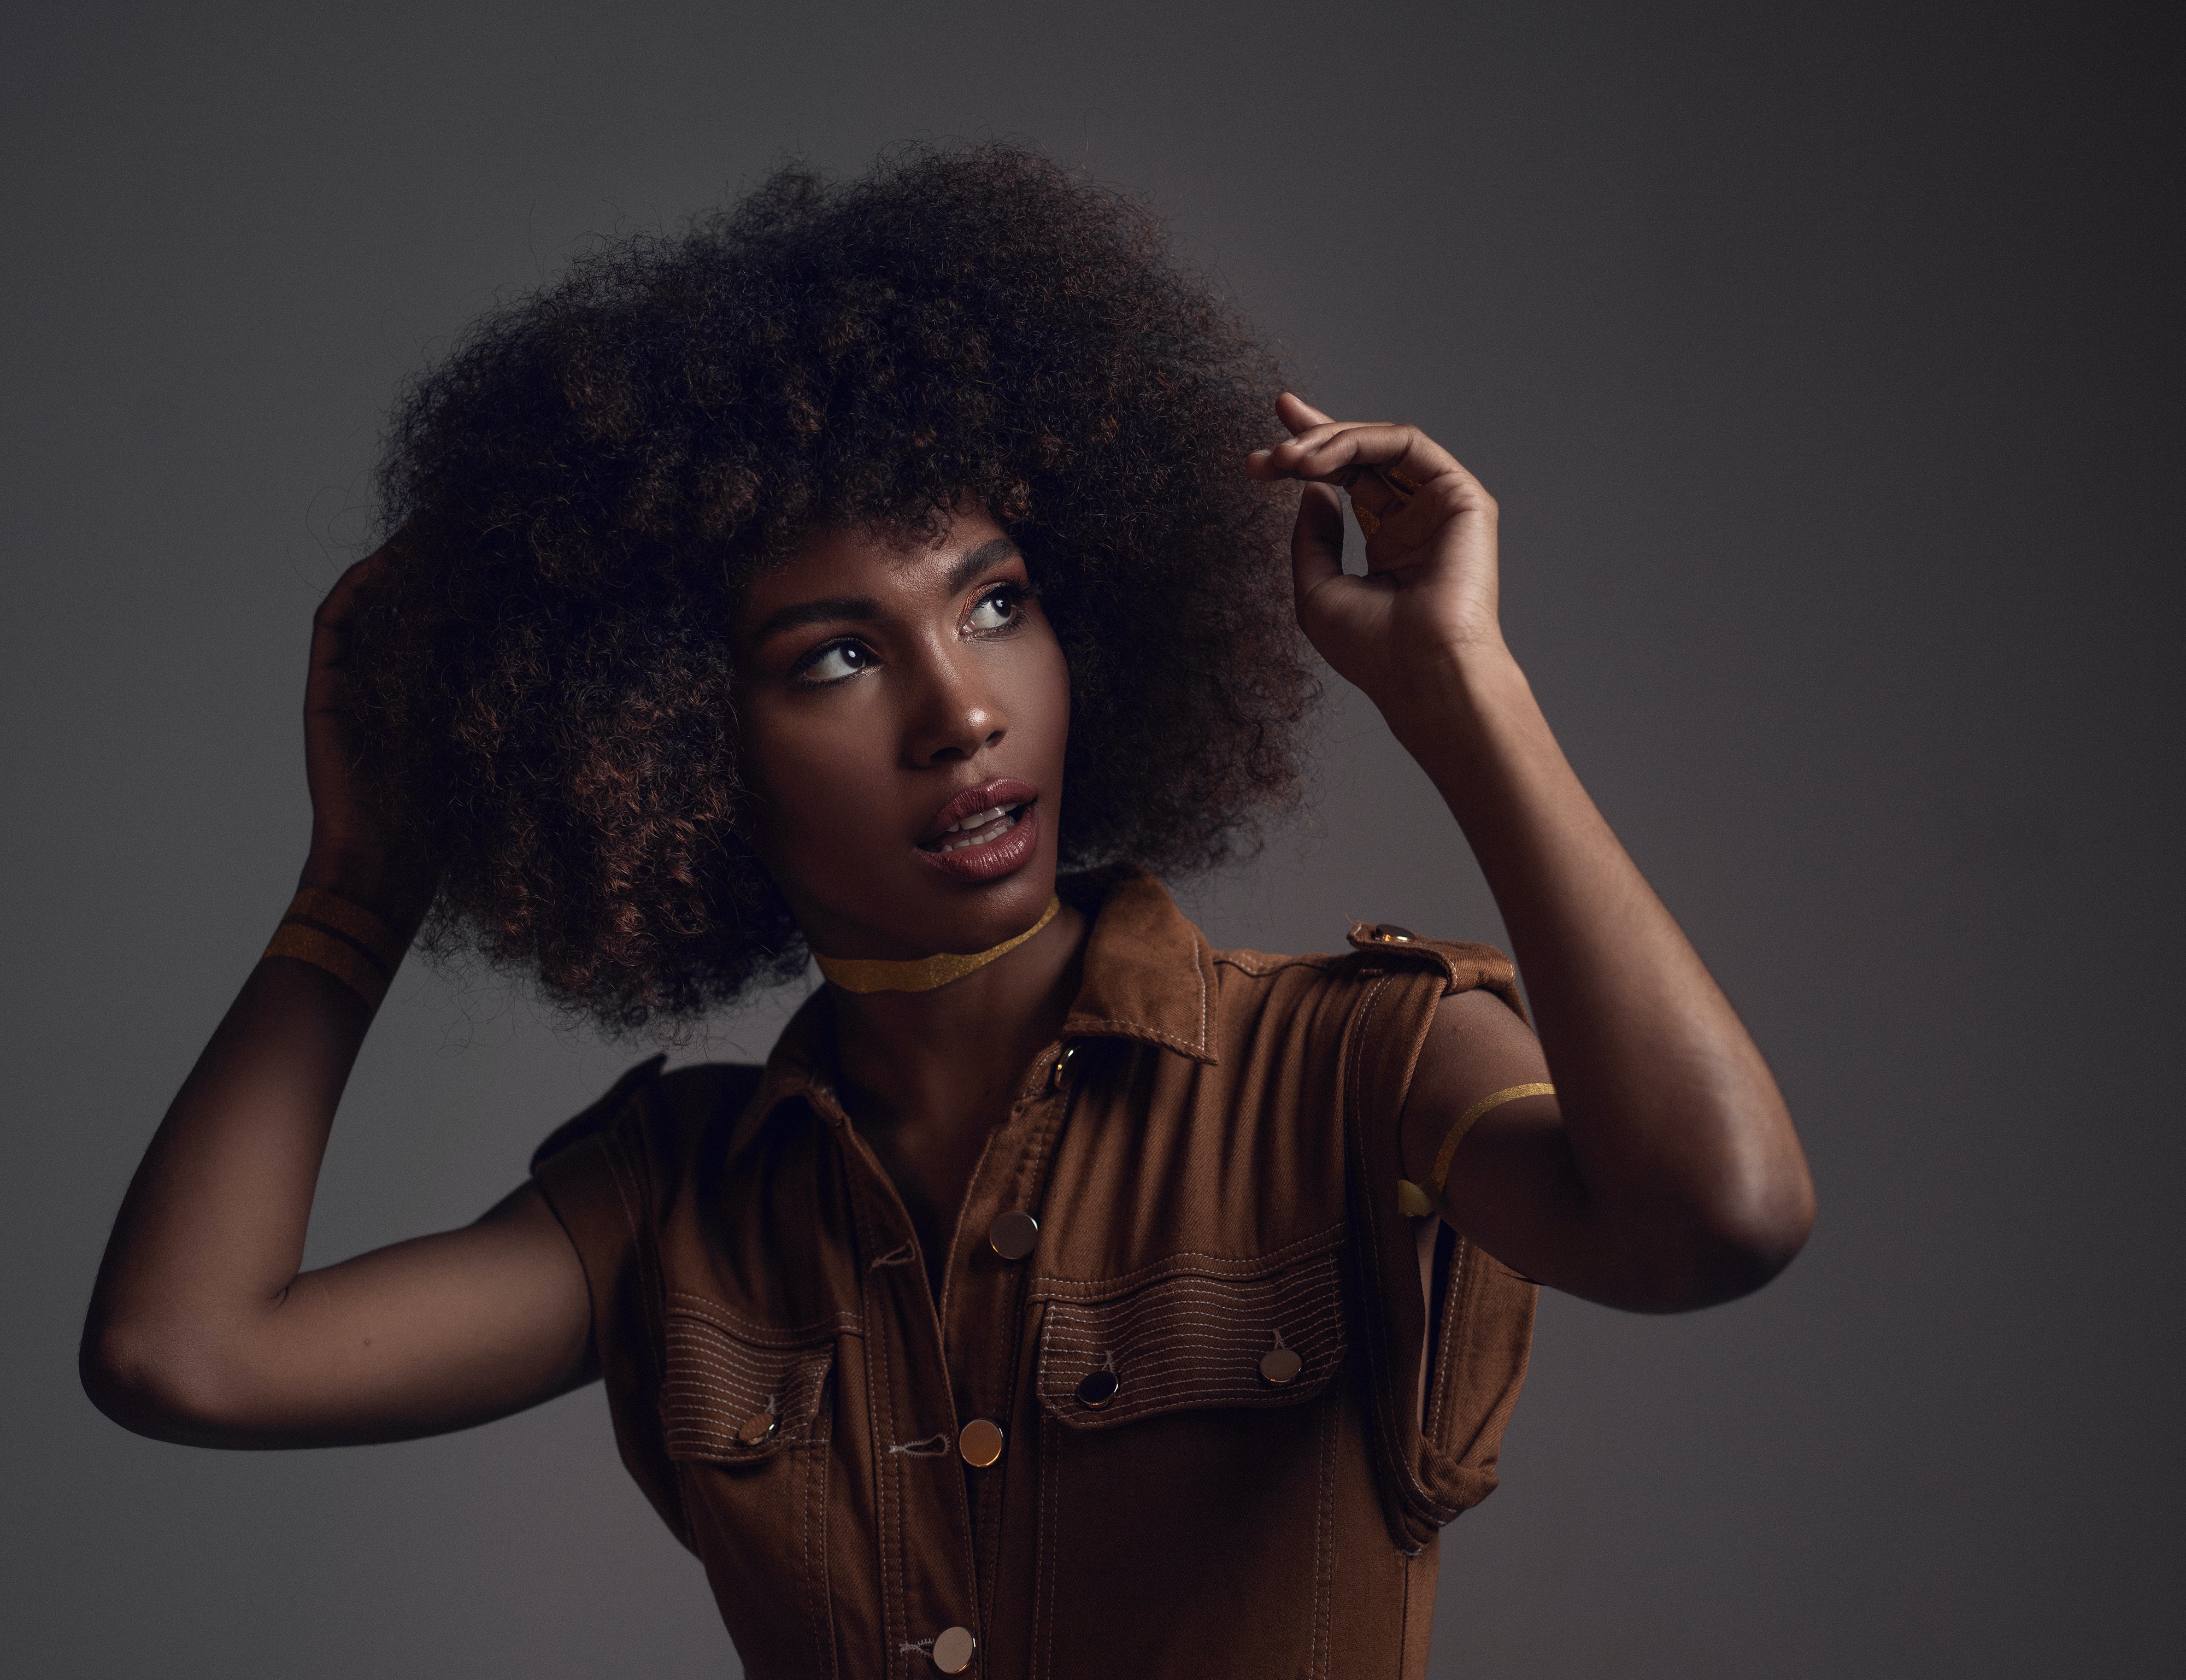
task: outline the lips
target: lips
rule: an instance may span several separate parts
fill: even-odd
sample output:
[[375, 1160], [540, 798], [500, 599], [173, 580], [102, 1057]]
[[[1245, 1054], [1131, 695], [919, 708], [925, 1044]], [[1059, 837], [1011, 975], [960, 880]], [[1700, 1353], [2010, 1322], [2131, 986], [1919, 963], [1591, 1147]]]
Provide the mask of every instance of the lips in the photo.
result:
[[1006, 777], [963, 791], [942, 806], [916, 843], [920, 856], [943, 872], [968, 881], [989, 881], [1014, 871], [1030, 859], [1038, 840], [1037, 787], [1021, 780]]

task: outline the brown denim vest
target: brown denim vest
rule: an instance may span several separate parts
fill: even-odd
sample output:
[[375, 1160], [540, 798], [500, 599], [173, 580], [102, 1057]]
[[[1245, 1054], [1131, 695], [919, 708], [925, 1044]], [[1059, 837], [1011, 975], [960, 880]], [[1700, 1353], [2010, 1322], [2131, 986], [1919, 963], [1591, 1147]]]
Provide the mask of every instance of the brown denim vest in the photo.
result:
[[830, 1090], [831, 1011], [823, 990], [786, 1028], [765, 1067], [643, 1064], [541, 1147], [533, 1171], [580, 1254], [593, 1296], [595, 1333], [623, 1459], [665, 1521], [701, 1560], [752, 1680], [835, 1675], [921, 1679], [972, 1654], [963, 1672], [1046, 1680], [1424, 1674], [1440, 1526], [1486, 1495], [1529, 1350], [1534, 1286], [1435, 1222], [1398, 1212], [1398, 1116], [1426, 1028], [1443, 994], [1484, 985], [1517, 1007], [1509, 963], [1493, 949], [1354, 929], [1350, 955], [1287, 957], [1213, 950], [1151, 876], [1127, 872], [1076, 885], [1093, 921], [1077, 1003], [984, 1151], [956, 1228], [937, 1303], [903, 1204]]

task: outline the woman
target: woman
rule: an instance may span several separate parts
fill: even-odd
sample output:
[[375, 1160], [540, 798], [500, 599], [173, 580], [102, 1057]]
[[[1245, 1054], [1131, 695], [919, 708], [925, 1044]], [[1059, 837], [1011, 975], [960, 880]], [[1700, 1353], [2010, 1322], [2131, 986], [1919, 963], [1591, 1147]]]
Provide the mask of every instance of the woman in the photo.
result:
[[[1172, 268], [1145, 214], [1017, 152], [992, 148], [908, 157], [841, 191], [793, 174], [681, 238], [614, 244], [492, 319], [406, 401], [383, 475], [391, 542], [339, 582], [317, 617], [305, 719], [314, 832], [296, 902], [159, 1129], [119, 1217], [86, 1330], [85, 1381], [109, 1416], [161, 1439], [249, 1448], [398, 1439], [481, 1423], [605, 1376], [625, 1463], [708, 1574], [750, 1674], [1422, 1672], [1439, 1527], [1486, 1493], [1529, 1341], [1534, 1280], [1635, 1311], [1690, 1309], [1759, 1287], [1802, 1246], [1813, 1205], [1800, 1147], [1760, 1054], [1567, 767], [1497, 627], [1495, 503], [1451, 455], [1410, 427], [1341, 423], [1284, 394], [1269, 447], [1267, 363], [1206, 291]], [[466, 938], [614, 1028], [675, 1023], [817, 960], [825, 977], [763, 1067], [642, 1065], [541, 1147], [531, 1178], [476, 1224], [298, 1274], [317, 1172], [342, 1085], [389, 974], [420, 927], [440, 949]], [[1368, 694], [1445, 797], [1499, 900], [1540, 1019], [1535, 1040], [1499, 953], [1361, 925], [1340, 957], [1212, 952], [1147, 871], [1208, 863], [1296, 778], [1292, 741], [1310, 691], [1291, 626]], [[1342, 490], [1367, 531], [1367, 576], [1342, 571]], [[1271, 560], [1289, 482], [1298, 493], [1286, 589]]]

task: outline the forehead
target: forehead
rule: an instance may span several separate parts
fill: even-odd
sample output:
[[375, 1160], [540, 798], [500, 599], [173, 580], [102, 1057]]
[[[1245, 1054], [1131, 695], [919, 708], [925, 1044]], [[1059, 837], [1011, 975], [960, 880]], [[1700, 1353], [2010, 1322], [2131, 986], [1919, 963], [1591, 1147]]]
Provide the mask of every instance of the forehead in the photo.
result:
[[756, 574], [747, 588], [743, 618], [754, 625], [783, 608], [820, 598], [908, 599], [945, 591], [951, 575], [965, 560], [989, 546], [1009, 540], [999, 525], [983, 510], [968, 510], [950, 517], [939, 540], [932, 542], [883, 529], [832, 526], [816, 532], [786, 559]]

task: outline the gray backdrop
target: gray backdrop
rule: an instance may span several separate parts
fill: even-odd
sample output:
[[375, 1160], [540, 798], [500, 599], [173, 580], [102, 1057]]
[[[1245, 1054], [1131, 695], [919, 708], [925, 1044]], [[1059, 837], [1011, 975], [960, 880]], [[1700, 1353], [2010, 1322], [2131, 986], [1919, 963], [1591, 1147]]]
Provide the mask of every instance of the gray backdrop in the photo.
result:
[[[1696, 1317], [1647, 1320], [1550, 1298], [1498, 1494], [1448, 1539], [1434, 1672], [1475, 1676], [2029, 1676], [2130, 1671], [2179, 1643], [2177, 974], [2167, 888], [2175, 825], [2179, 328], [2171, 70], [2154, 24], [2121, 7], [1580, 5], [441, 4], [22, 7], [0, 28], [6, 215], [5, 547], [6, 1333], [2, 1667], [41, 1676], [684, 1676], [734, 1672], [702, 1579], [621, 1476], [597, 1390], [474, 1433], [406, 1446], [261, 1456], [191, 1451], [127, 1436], [82, 1400], [71, 1365], [80, 1313], [113, 1207], [156, 1117], [284, 905], [307, 832], [296, 716], [310, 608], [361, 538], [366, 470], [395, 384], [504, 288], [535, 283], [595, 233], [670, 224], [793, 153], [842, 169], [911, 137], [1014, 135], [1150, 197], [1292, 356], [1301, 390], [1337, 414], [1415, 419], [1456, 449], [1504, 503], [1510, 634], [1582, 775], [1754, 1026], [1804, 1124], [1823, 1203], [1809, 1252], [1764, 1295]], [[518, 1179], [532, 1142], [641, 1053], [563, 1031], [496, 987], [406, 972], [367, 1046], [326, 1169], [313, 1262], [474, 1215]], [[1338, 694], [1325, 717], [1314, 804], [1250, 869], [1189, 896], [1219, 943], [1325, 949], [1352, 914], [1494, 939], [1499, 924], [1449, 820], [1367, 707]], [[719, 1022], [710, 1054], [763, 1053], [779, 1010]]]

